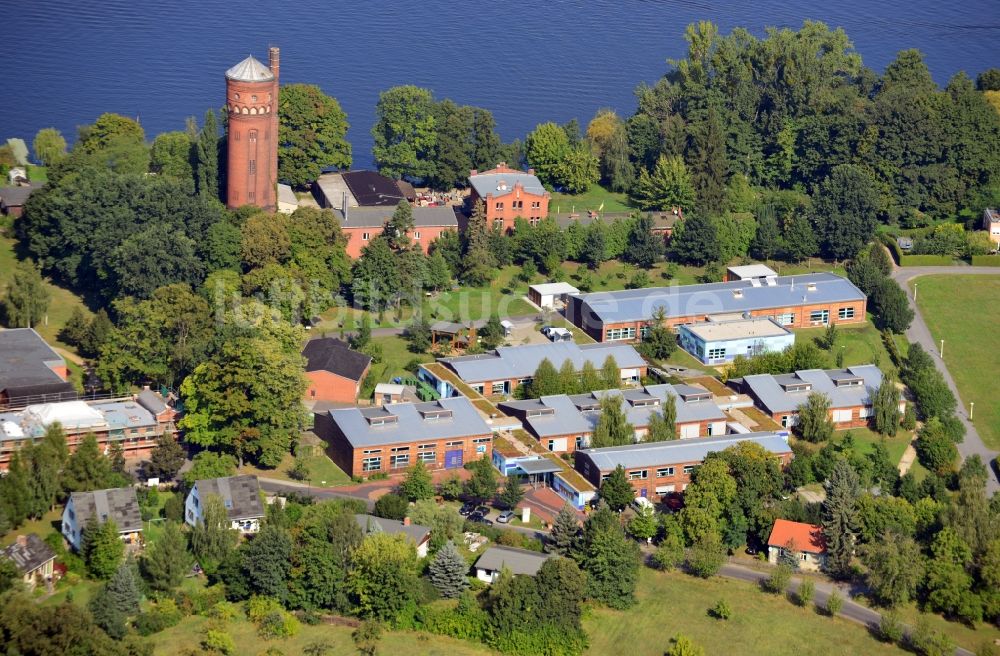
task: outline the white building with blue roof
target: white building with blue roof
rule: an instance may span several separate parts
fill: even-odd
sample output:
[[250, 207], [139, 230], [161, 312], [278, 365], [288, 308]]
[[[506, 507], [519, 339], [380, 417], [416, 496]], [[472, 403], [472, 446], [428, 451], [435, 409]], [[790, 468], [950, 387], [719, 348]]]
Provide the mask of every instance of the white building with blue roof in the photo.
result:
[[866, 295], [846, 278], [832, 273], [818, 273], [778, 277], [750, 278], [725, 282], [590, 293], [566, 297], [566, 318], [600, 342], [629, 342], [641, 339], [657, 312], [662, 310], [666, 324], [672, 326], [715, 320], [747, 319], [753, 317], [769, 317], [785, 328], [798, 328], [861, 323], [865, 320]]

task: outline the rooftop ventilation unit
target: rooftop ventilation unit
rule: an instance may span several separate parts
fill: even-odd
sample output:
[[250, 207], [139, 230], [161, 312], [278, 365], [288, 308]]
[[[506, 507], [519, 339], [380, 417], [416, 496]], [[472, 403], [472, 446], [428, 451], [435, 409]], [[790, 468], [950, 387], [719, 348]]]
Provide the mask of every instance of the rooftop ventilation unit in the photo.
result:
[[776, 277], [772, 276], [767, 276], [764, 280], [766, 286], [777, 286]]
[[807, 284], [807, 291], [816, 291], [817, 287], [816, 283], [812, 282], [811, 282]]
[[743, 298], [743, 290], [741, 289], [734, 289], [732, 291], [734, 298]]

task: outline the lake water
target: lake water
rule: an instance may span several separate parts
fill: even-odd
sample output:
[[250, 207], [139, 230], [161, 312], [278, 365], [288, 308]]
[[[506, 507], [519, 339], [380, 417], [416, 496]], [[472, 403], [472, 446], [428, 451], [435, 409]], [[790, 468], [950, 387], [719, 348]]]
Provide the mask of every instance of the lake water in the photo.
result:
[[437, 97], [491, 109], [504, 140], [523, 136], [541, 121], [579, 119], [584, 125], [599, 107], [611, 107], [625, 116], [634, 110], [633, 88], [642, 81], [654, 82], [666, 69], [666, 60], [684, 55], [683, 29], [701, 18], [716, 22], [724, 33], [739, 25], [761, 35], [766, 26], [797, 27], [807, 18], [844, 28], [867, 64], [880, 72], [901, 48], [920, 48], [936, 80], [942, 84], [959, 69], [973, 76], [987, 67], [1000, 65], [1000, 4], [995, 0], [966, 0], [942, 3], [938, 0], [821, 0], [736, 2], [721, 0], [560, 0], [495, 2], [442, 0], [375, 2], [360, 0], [243, 0], [235, 2], [212, 0], [103, 1], [55, 0], [8, 2], [3, 21], [6, 47], [0, 69], [0, 138], [16, 136], [30, 140], [39, 128], [54, 126], [72, 140], [77, 125], [91, 122], [105, 110], [139, 117], [148, 135], [184, 127], [184, 118], [224, 104], [224, 71], [251, 52], [266, 63], [268, 44], [280, 45], [282, 82], [311, 82], [338, 99], [348, 114], [356, 168], [371, 165], [371, 129], [378, 92], [408, 82], [433, 89]]

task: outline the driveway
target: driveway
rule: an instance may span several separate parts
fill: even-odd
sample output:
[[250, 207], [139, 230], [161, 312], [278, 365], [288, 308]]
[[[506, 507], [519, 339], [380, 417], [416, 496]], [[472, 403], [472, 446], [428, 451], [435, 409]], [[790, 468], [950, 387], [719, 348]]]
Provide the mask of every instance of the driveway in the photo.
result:
[[990, 460], [997, 456], [997, 452], [991, 450], [986, 447], [974, 425], [967, 419], [968, 404], [962, 400], [957, 387], [943, 360], [938, 355], [938, 347], [920, 313], [908, 284], [912, 279], [925, 275], [1000, 275], [1000, 268], [988, 267], [954, 266], [933, 267], [903, 267], [895, 268], [891, 275], [905, 291], [909, 304], [915, 315], [914, 321], [905, 333], [908, 341], [919, 343], [931, 356], [946, 382], [958, 401], [956, 414], [966, 428], [966, 435], [964, 441], [958, 445], [958, 450], [963, 460], [977, 453], [986, 465], [988, 473], [987, 484], [987, 496], [1000, 492], [1000, 482], [993, 467], [989, 465]]

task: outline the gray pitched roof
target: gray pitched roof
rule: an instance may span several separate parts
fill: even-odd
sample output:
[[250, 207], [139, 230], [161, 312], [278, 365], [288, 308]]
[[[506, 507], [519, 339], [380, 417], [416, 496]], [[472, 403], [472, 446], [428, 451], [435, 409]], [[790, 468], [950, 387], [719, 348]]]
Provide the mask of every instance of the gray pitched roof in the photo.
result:
[[22, 574], [29, 574], [57, 556], [54, 552], [37, 534], [32, 533], [26, 536], [18, 536], [18, 540], [1, 551], [4, 556], [13, 561]]
[[302, 352], [307, 361], [305, 370], [308, 372], [324, 370], [354, 381], [359, 381], [364, 375], [373, 359], [369, 356], [351, 349], [347, 343], [335, 338], [316, 338], [308, 341]]
[[[608, 395], [618, 395], [621, 399], [621, 406], [629, 422], [637, 429], [648, 427], [652, 413], [662, 413], [662, 405], [670, 397], [676, 397], [677, 424], [682, 424], [726, 419], [726, 415], [711, 398], [711, 394], [704, 389], [683, 385], [660, 384], [647, 386], [640, 390], [603, 390], [587, 394], [546, 396], [536, 400], [516, 401], [501, 403], [500, 408], [524, 417], [523, 421], [538, 437], [590, 433], [594, 430], [600, 416], [599, 400]], [[685, 401], [684, 398], [693, 392], [699, 392], [709, 398]]]
[[237, 520], [261, 518], [265, 515], [259, 492], [259, 484], [256, 476], [247, 475], [199, 480], [194, 483], [198, 490], [200, 498], [204, 500], [210, 495], [215, 495], [221, 498], [227, 510], [227, 514], [230, 520]]
[[653, 316], [655, 310], [662, 307], [668, 318], [736, 313], [772, 308], [794, 307], [806, 304], [845, 302], [864, 300], [866, 296], [846, 278], [830, 273], [823, 272], [775, 278], [775, 285], [755, 284], [748, 280], [668, 287], [658, 287], [586, 294], [577, 297], [601, 322], [610, 323], [646, 320]]
[[566, 359], [572, 361], [576, 370], [580, 371], [587, 360], [599, 370], [608, 356], [612, 355], [620, 368], [639, 368], [647, 365], [636, 350], [630, 345], [601, 343], [580, 345], [570, 342], [558, 342], [505, 347], [499, 347], [492, 353], [441, 359], [441, 362], [456, 372], [460, 378], [469, 383], [510, 379], [527, 378], [533, 376], [539, 364], [546, 358], [558, 369]]
[[[545, 188], [535, 174], [517, 171], [505, 171], [501, 173], [484, 172], [469, 176], [469, 182], [479, 196], [484, 198], [488, 195], [498, 198], [514, 192], [515, 185], [520, 184], [527, 193], [538, 195], [546, 193]], [[505, 189], [499, 189], [502, 185]]]
[[265, 65], [251, 55], [227, 70], [225, 74], [228, 79], [237, 81], [252, 82], [257, 82], [270, 81], [274, 79], [273, 72]]
[[136, 400], [140, 405], [154, 415], [158, 415], [169, 408], [161, 395], [149, 389], [143, 389], [137, 396]]
[[41, 185], [36, 184], [34, 185], [25, 185], [0, 188], [0, 200], [5, 206], [12, 207], [16, 207], [23, 206], [31, 194], [38, 189]]
[[475, 568], [493, 571], [499, 571], [505, 568], [510, 570], [512, 574], [534, 576], [548, 559], [558, 557], [554, 554], [538, 552], [501, 546], [491, 546], [484, 551], [475, 564]]
[[100, 524], [108, 520], [114, 521], [120, 533], [142, 531], [142, 523], [139, 505], [137, 499], [135, 489], [130, 487], [82, 492], [73, 492], [70, 496], [76, 516], [78, 526], [85, 527], [91, 517], [95, 517]]
[[882, 384], [882, 371], [876, 365], [859, 365], [840, 370], [804, 370], [782, 375], [761, 374], [744, 376], [742, 385], [771, 413], [797, 410], [813, 392], [821, 392], [830, 399], [832, 408], [844, 408], [871, 405], [871, 393]]
[[464, 397], [452, 397], [424, 403], [400, 403], [363, 409], [357, 408], [334, 409], [329, 411], [329, 416], [353, 447], [453, 438], [461, 438], [478, 435], [491, 435], [491, 429], [468, 399]]
[[24, 387], [28, 386], [66, 383], [52, 370], [51, 366], [66, 366], [64, 361], [33, 328], [20, 328], [18, 329], [0, 330], [0, 391], [12, 387]]
[[784, 436], [771, 432], [738, 434], [716, 437], [682, 439], [664, 442], [640, 443], [631, 445], [582, 450], [598, 468], [601, 472], [614, 470], [620, 463], [625, 469], [700, 462], [710, 453], [719, 452], [743, 442], [755, 442], [775, 455], [790, 453], [791, 450]]
[[431, 529], [422, 525], [406, 524], [400, 521], [364, 514], [356, 514], [355, 519], [365, 535], [378, 530], [391, 535], [402, 534], [408, 537], [418, 546], [429, 536]]
[[[391, 217], [396, 208], [396, 205], [384, 206], [350, 207], [347, 212], [346, 217], [341, 209], [336, 208], [332, 209], [341, 226], [346, 228], [357, 227], [382, 227]], [[416, 207], [412, 208], [415, 227], [437, 227], [458, 228], [458, 222], [454, 207], [446, 205], [433, 207]]]

